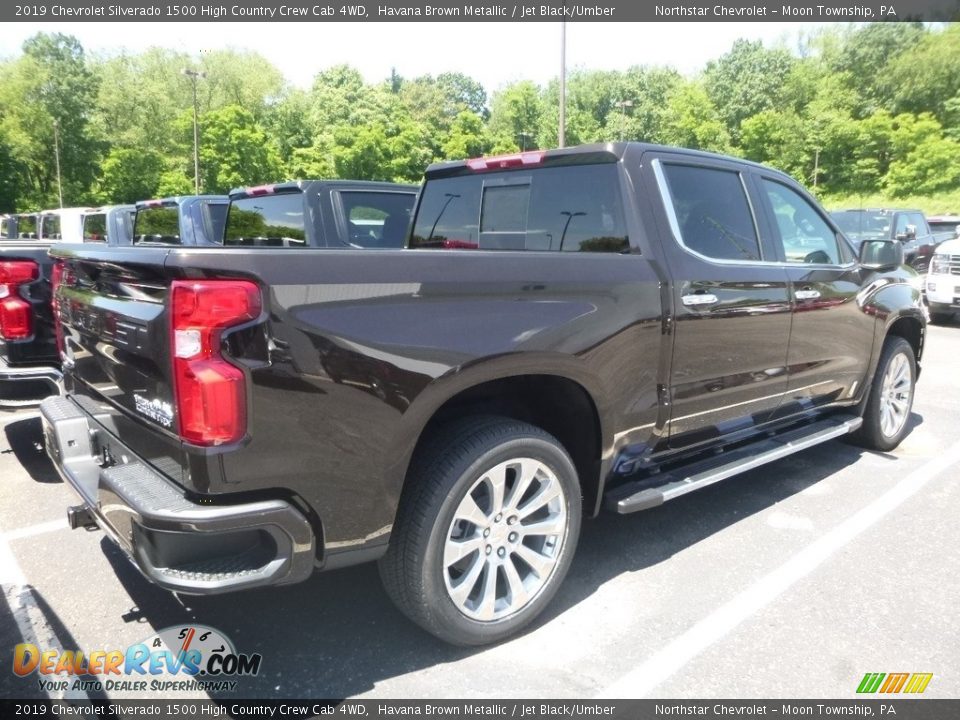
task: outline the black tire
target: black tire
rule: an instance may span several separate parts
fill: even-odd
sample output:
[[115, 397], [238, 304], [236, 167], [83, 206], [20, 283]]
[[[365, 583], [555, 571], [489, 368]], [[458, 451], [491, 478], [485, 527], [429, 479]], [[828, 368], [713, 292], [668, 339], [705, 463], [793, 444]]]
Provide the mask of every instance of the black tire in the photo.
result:
[[[909, 416], [915, 394], [916, 374], [916, 360], [912, 346], [903, 337], [891, 336], [885, 340], [868, 399], [864, 408], [862, 426], [851, 438], [858, 444], [869, 449], [889, 452], [897, 447], [909, 431]], [[883, 416], [884, 395], [888, 390], [883, 384], [891, 365], [901, 357], [905, 358], [909, 374], [909, 394], [905, 420], [892, 432], [884, 432], [882, 414]]]
[[[570, 567], [580, 529], [582, 506], [577, 472], [568, 454], [552, 435], [533, 425], [503, 417], [483, 416], [457, 421], [429, 439], [413, 458], [386, 556], [379, 561], [380, 574], [387, 593], [402, 612], [428, 632], [449, 643], [466, 646], [494, 643], [513, 635], [536, 618], [549, 603]], [[455, 602], [448, 588], [453, 566], [444, 564], [444, 549], [451, 538], [458, 509], [492, 468], [518, 458], [531, 459], [550, 472], [549, 484], [558, 481], [562, 494], [552, 507], [565, 507], [565, 529], [557, 535], [551, 571], [526, 577], [542, 584], [516, 612], [497, 619], [481, 621], [467, 616]], [[487, 544], [504, 528], [496, 528], [490, 540], [479, 539], [483, 531], [479, 524], [465, 524], [475, 541], [484, 546], [463, 559], [471, 565], [478, 562], [485, 568], [474, 582], [484, 590], [487, 570], [493, 568], [494, 595], [506, 582], [506, 570], [496, 569], [497, 557], [490, 555]], [[525, 521], [512, 516], [513, 528], [522, 527]], [[516, 567], [516, 554], [512, 552], [504, 556]], [[529, 572], [534, 570], [520, 561], [519, 566]]]

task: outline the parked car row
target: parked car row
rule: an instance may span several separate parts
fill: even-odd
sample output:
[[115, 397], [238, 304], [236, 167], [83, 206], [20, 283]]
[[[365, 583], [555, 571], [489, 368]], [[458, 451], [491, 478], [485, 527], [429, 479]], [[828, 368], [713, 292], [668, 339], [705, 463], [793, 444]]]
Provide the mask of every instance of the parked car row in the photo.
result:
[[[300, 582], [316, 572], [378, 559], [387, 593], [413, 621], [448, 642], [470, 645], [499, 641], [531, 623], [551, 600], [570, 566], [583, 517], [643, 510], [830, 439], [846, 436], [867, 447], [890, 451], [906, 436], [925, 335], [926, 313], [916, 272], [903, 262], [913, 246], [891, 232], [850, 244], [828, 213], [793, 179], [768, 167], [723, 156], [639, 143], [614, 143], [435, 164], [420, 188], [381, 183], [303, 181], [247, 187], [205, 202], [183, 198], [137, 203], [127, 244], [108, 240], [125, 226], [107, 211], [85, 213], [87, 242], [60, 242], [47, 248], [53, 266], [8, 273], [5, 286], [13, 317], [33, 301], [48, 305], [53, 356], [62, 366], [62, 394], [45, 399], [40, 408], [47, 454], [81, 501], [67, 511], [71, 527], [99, 526], [157, 585], [182, 593], [209, 594]], [[40, 321], [26, 335], [7, 344], [39, 337]]]
[[[97, 208], [68, 208], [0, 217], [0, 293], [5, 293], [0, 304], [0, 407], [36, 402], [31, 393], [11, 392], [10, 382], [26, 383], [38, 393], [60, 392], [61, 375], [50, 293], [53, 263], [48, 251], [56, 243], [94, 243], [113, 248], [136, 246], [218, 247], [223, 245], [274, 246], [279, 244], [324, 247], [402, 247], [416, 192], [415, 186], [371, 182], [325, 181], [302, 186], [309, 205], [278, 209], [277, 214], [263, 218], [239, 204], [234, 213], [234, 227], [244, 234], [224, 238], [229, 197], [225, 195], [179, 196]], [[317, 232], [305, 237], [305, 213], [321, 220]], [[256, 218], [257, 223], [242, 225], [243, 218]], [[258, 197], [258, 188], [251, 188], [250, 197]]]

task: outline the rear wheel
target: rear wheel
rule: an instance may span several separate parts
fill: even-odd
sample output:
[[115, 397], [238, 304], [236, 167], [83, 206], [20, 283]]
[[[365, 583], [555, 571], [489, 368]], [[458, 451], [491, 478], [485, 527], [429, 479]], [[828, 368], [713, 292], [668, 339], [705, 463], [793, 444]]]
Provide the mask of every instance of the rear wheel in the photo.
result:
[[909, 416], [912, 408], [916, 378], [916, 363], [913, 349], [909, 343], [901, 337], [891, 336], [885, 341], [863, 416], [863, 424], [854, 439], [860, 444], [871, 449], [886, 451], [896, 448], [907, 434]]
[[531, 622], [545, 608], [569, 569], [580, 529], [581, 507], [579, 484], [573, 463], [557, 439], [535, 426], [506, 418], [484, 417], [459, 422], [437, 437], [414, 460], [388, 552], [379, 565], [387, 593], [407, 616], [439, 638], [459, 645], [479, 645], [502, 640]]

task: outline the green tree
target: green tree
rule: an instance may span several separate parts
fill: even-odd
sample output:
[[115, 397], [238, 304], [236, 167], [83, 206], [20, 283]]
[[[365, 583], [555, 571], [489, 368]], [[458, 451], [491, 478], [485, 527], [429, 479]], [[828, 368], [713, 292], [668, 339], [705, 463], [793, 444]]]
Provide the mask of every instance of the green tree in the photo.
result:
[[102, 204], [128, 203], [151, 198], [155, 196], [166, 168], [163, 157], [159, 152], [137, 148], [113, 148], [101, 164], [101, 172], [96, 189], [96, 197]]
[[920, 143], [904, 157], [893, 161], [884, 180], [884, 187], [894, 197], [921, 194], [931, 194], [956, 188], [960, 183], [960, 143], [951, 139], [940, 137], [928, 137]]
[[90, 130], [90, 117], [97, 91], [97, 79], [89, 67], [82, 47], [76, 38], [58, 33], [39, 33], [23, 43], [23, 56], [4, 66], [3, 81], [0, 85], [0, 105], [3, 109], [0, 130], [7, 141], [17, 174], [17, 184], [23, 201], [32, 206], [54, 205], [57, 193], [54, 135], [56, 125], [64, 202], [76, 205], [86, 201], [95, 172], [99, 147]]
[[556, 141], [541, 137], [541, 128], [543, 116], [543, 104], [538, 87], [532, 81], [521, 81], [507, 86], [493, 95], [489, 128], [493, 141], [493, 152], [512, 152], [523, 148], [530, 149], [538, 145], [538, 137], [551, 147]]
[[202, 191], [210, 193], [224, 193], [237, 186], [277, 181], [281, 171], [279, 158], [262, 127], [257, 122], [252, 113], [238, 106], [228, 106], [204, 114], [201, 119], [200, 170]]
[[728, 152], [730, 148], [730, 137], [717, 109], [702, 86], [696, 82], [687, 82], [675, 87], [668, 95], [666, 119], [662, 132], [662, 141], [668, 144], [719, 152]]
[[480, 156], [489, 149], [489, 141], [482, 120], [471, 111], [464, 110], [455, 118], [442, 146], [442, 157], [446, 159], [460, 159]]
[[740, 123], [746, 118], [765, 110], [781, 108], [785, 103], [784, 88], [788, 77], [796, 61], [786, 50], [779, 48], [765, 48], [761, 41], [736, 40], [731, 49], [717, 60], [708, 62], [704, 75], [706, 91], [734, 140], [739, 139]]

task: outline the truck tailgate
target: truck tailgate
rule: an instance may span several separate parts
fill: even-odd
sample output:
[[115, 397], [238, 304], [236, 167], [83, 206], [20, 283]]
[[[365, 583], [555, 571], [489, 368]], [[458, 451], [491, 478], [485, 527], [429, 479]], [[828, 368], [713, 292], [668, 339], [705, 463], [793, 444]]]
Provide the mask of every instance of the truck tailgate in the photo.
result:
[[169, 333], [165, 301], [169, 292], [169, 281], [163, 273], [167, 249], [135, 248], [113, 248], [109, 250], [83, 250], [58, 246], [50, 253], [61, 262], [60, 277], [56, 292], [63, 338], [64, 366], [75, 393], [96, 402], [100, 402], [149, 424], [172, 438], [176, 438], [169, 350]]

